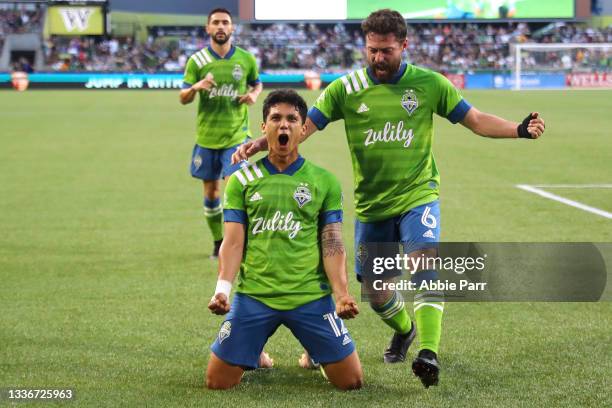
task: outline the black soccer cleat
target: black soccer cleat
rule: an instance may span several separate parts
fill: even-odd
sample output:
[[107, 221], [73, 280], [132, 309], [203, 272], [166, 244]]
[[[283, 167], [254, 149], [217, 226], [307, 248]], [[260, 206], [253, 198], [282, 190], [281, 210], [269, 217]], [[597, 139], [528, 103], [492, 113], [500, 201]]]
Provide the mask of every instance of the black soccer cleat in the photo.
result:
[[410, 331], [405, 334], [394, 333], [388, 348], [384, 351], [383, 359], [385, 363], [395, 363], [404, 362], [406, 357], [407, 350], [412, 343], [416, 335], [416, 325], [412, 321], [412, 326]]
[[214, 245], [213, 252], [210, 257], [210, 259], [214, 260], [218, 259], [220, 248], [223, 240], [221, 239], [222, 240], [214, 241]]
[[412, 367], [413, 373], [418, 377], [419, 377], [423, 385], [427, 388], [438, 385], [439, 377], [440, 365], [437, 359], [436, 353], [427, 349], [422, 349], [413, 362]]

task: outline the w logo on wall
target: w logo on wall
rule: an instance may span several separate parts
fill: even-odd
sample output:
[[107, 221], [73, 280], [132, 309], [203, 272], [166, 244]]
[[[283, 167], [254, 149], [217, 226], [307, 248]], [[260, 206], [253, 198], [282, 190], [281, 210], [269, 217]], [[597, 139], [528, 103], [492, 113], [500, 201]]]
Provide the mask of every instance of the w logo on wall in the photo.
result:
[[88, 8], [82, 7], [78, 8], [74, 7], [70, 8], [66, 7], [59, 10], [65, 27], [68, 32], [71, 32], [75, 30], [79, 32], [83, 32], [87, 29], [89, 24], [89, 20], [95, 10]]
[[50, 34], [57, 35], [100, 35], [104, 34], [104, 12], [102, 7], [96, 6], [49, 6], [47, 16]]

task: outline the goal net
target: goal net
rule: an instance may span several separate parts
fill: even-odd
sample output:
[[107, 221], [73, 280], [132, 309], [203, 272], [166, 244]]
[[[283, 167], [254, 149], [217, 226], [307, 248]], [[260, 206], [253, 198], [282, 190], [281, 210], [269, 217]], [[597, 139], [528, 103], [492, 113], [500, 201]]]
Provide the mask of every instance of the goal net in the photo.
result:
[[[514, 66], [513, 73], [513, 89], [529, 89], [547, 87], [554, 87], [556, 83], [558, 87], [581, 88], [612, 88], [612, 43], [543, 43], [539, 44], [513, 44]], [[542, 87], [537, 84], [544, 84]]]

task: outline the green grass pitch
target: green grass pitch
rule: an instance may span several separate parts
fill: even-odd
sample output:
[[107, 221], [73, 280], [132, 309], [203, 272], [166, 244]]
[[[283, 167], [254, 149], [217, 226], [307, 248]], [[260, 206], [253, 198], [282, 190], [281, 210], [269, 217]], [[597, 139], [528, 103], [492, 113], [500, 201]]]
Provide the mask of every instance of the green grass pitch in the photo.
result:
[[[208, 350], [222, 320], [205, 309], [216, 282], [216, 264], [206, 259], [212, 246], [201, 209], [201, 185], [187, 174], [195, 123], [195, 106], [179, 106], [178, 91], [31, 91], [23, 93], [0, 92], [0, 387], [74, 387], [77, 399], [69, 406], [281, 406], [496, 406], [611, 406], [610, 377], [612, 370], [612, 303], [540, 303], [446, 304], [440, 357], [443, 367], [440, 386], [425, 390], [410, 371], [409, 364], [386, 366], [380, 360], [391, 334], [363, 302], [361, 316], [347, 324], [355, 339], [364, 366], [366, 386], [360, 392], [336, 392], [318, 373], [295, 368], [302, 349], [286, 329], [280, 329], [266, 347], [277, 363], [272, 371], [247, 373], [241, 386], [229, 392], [211, 392], [202, 388]], [[531, 110], [539, 110], [547, 121], [547, 132], [539, 141], [495, 141], [477, 137], [458, 125], [436, 118], [435, 154], [442, 176], [442, 232], [446, 241], [583, 241], [612, 242], [612, 220], [517, 189], [516, 184], [592, 184], [612, 182], [611, 91], [549, 92], [465, 91], [466, 98], [477, 108], [519, 121]], [[342, 182], [347, 198], [345, 237], [352, 259], [352, 174], [341, 122], [311, 137], [301, 148], [302, 155], [334, 172]], [[564, 190], [549, 190], [612, 213], [611, 189]], [[253, 133], [259, 135], [261, 101], [251, 109]], [[311, 104], [317, 93], [303, 92]], [[360, 294], [351, 272], [352, 292]]]

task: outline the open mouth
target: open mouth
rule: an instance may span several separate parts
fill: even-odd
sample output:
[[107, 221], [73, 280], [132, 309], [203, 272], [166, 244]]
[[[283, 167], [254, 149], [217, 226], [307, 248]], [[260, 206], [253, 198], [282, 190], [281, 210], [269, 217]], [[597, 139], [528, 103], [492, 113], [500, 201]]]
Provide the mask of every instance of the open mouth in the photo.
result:
[[278, 139], [281, 146], [285, 146], [288, 144], [289, 140], [289, 136], [286, 134], [281, 134]]

